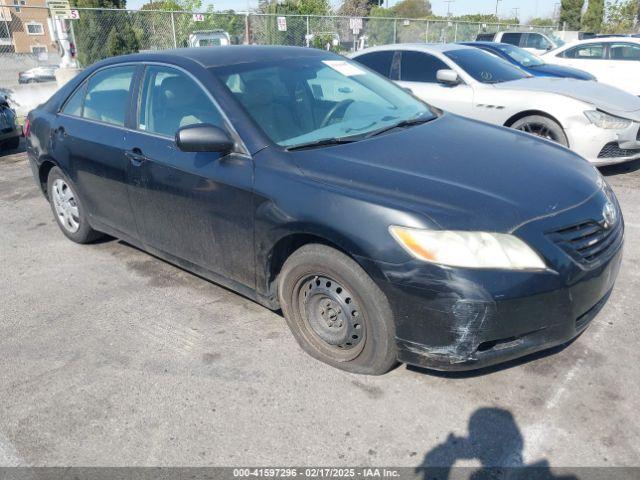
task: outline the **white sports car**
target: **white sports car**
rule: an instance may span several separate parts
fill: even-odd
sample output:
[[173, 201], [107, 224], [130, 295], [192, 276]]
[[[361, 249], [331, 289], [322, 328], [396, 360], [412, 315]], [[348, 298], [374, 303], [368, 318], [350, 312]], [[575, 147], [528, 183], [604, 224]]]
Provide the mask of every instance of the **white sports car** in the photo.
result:
[[580, 41], [565, 45], [547, 53], [542, 57], [547, 63], [578, 68], [595, 75], [599, 82], [610, 84], [640, 97], [640, 38], [622, 37], [608, 37]]
[[459, 115], [528, 132], [567, 146], [597, 166], [619, 163], [640, 158], [640, 98], [608, 85], [565, 78], [550, 78], [532, 77], [520, 69], [491, 54], [476, 48], [453, 44], [398, 44], [371, 48], [353, 54], [353, 59], [408, 88], [418, 97], [437, 107]]

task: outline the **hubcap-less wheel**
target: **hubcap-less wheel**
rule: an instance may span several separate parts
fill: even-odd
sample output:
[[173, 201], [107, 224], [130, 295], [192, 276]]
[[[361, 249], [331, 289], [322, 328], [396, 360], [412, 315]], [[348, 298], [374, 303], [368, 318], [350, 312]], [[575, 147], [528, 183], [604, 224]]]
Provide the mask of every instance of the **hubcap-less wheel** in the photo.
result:
[[53, 205], [58, 218], [59, 222], [68, 232], [73, 233], [77, 232], [80, 227], [79, 211], [75, 196], [69, 185], [63, 180], [58, 178], [54, 182], [52, 188]]
[[516, 129], [534, 135], [550, 140], [561, 143], [561, 139], [558, 134], [551, 129], [545, 124], [532, 121], [533, 122], [528, 122], [518, 126]]
[[355, 358], [361, 352], [364, 345], [365, 329], [364, 319], [361, 318], [361, 310], [354, 297], [348, 290], [338, 282], [326, 276], [317, 276], [307, 277], [299, 282], [299, 293], [300, 309], [311, 333], [309, 340], [322, 350], [327, 351], [345, 361]]

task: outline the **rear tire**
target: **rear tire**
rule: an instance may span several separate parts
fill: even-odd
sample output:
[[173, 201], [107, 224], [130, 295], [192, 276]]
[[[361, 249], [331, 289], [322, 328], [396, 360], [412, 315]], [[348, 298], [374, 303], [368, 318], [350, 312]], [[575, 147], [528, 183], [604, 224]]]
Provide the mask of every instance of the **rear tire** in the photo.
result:
[[569, 143], [563, 128], [555, 121], [547, 117], [540, 115], [531, 115], [518, 120], [511, 125], [511, 128], [518, 130], [553, 141], [569, 148]]
[[293, 253], [284, 264], [278, 279], [279, 300], [286, 320], [294, 336], [302, 348], [313, 357], [323, 362], [348, 372], [373, 375], [385, 374], [396, 364], [395, 329], [392, 312], [385, 295], [361, 267], [349, 257], [330, 247], [318, 244], [308, 244]]
[[50, 171], [47, 180], [47, 192], [50, 204], [55, 218], [64, 235], [71, 240], [77, 243], [84, 244], [93, 242], [103, 236], [103, 234], [92, 229], [88, 221], [84, 205], [78, 194], [78, 190], [66, 175], [57, 167], [53, 167]]

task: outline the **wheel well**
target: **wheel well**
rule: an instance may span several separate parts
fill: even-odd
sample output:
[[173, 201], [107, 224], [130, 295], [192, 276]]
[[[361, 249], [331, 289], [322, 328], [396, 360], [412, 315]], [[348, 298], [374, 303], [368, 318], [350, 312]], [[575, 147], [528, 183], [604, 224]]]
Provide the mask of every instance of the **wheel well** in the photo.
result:
[[561, 128], [565, 129], [564, 128], [561, 123], [555, 118], [551, 115], [545, 112], [541, 111], [534, 110], [524, 111], [514, 115], [505, 122], [504, 127], [510, 127], [519, 120], [528, 116], [536, 115], [541, 116], [548, 118], [558, 124]]
[[266, 270], [267, 289], [270, 295], [277, 303], [277, 278], [286, 260], [297, 250], [303, 246], [309, 244], [320, 244], [328, 246], [337, 250], [353, 259], [353, 256], [338, 245], [326, 239], [316, 235], [310, 234], [298, 233], [289, 235], [279, 240], [273, 247], [267, 258], [268, 264]]
[[47, 184], [48, 176], [52, 168], [56, 166], [52, 161], [46, 160], [40, 165], [39, 171], [39, 175], [40, 187], [43, 192], [47, 197]]

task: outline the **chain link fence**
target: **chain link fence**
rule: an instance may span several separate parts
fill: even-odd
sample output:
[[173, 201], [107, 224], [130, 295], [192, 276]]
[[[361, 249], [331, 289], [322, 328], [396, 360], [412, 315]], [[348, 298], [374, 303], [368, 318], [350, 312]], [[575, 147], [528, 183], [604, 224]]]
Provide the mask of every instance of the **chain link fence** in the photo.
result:
[[76, 19], [54, 22], [48, 8], [23, 5], [6, 6], [0, 1], [0, 93], [12, 95], [14, 102], [19, 102], [19, 84], [53, 82], [53, 71], [60, 62], [58, 31], [63, 28], [74, 41], [80, 66], [85, 66], [107, 57], [131, 52], [168, 49], [181, 47], [237, 44], [284, 45], [320, 48], [345, 53], [370, 46], [393, 43], [422, 42], [432, 43], [476, 40], [477, 33], [510, 30], [537, 31], [551, 33], [555, 27], [534, 27], [502, 23], [484, 24], [457, 21], [384, 18], [354, 18], [334, 16], [271, 15], [255, 13], [228, 13], [80, 8], [72, 12]]

